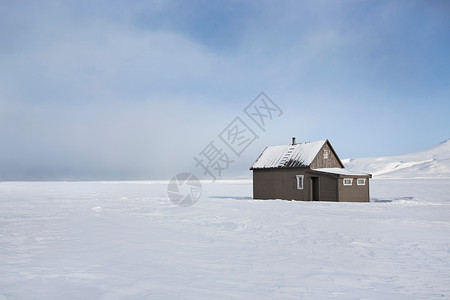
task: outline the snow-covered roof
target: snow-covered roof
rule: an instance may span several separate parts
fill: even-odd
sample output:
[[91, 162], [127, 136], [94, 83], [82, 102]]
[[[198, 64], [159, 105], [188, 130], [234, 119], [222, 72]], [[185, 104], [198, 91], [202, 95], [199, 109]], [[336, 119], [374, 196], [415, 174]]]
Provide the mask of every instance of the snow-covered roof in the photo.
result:
[[355, 176], [372, 176], [369, 174], [359, 173], [351, 172], [343, 168], [319, 168], [317, 169], [312, 169], [312, 171], [316, 171], [320, 172], [336, 174], [340, 175]]
[[323, 140], [321, 141], [300, 143], [292, 145], [271, 146], [266, 148], [251, 167], [251, 169], [274, 168], [284, 168], [305, 167], [310, 166], [316, 156], [327, 140]]

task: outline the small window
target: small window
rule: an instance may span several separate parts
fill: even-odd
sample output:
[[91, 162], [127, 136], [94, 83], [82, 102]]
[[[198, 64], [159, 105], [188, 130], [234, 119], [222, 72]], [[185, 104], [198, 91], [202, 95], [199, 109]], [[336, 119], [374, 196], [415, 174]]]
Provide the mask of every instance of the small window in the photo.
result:
[[302, 190], [303, 188], [303, 181], [304, 175], [296, 175], [297, 185], [297, 189]]
[[365, 185], [365, 178], [358, 178], [357, 181], [357, 185]]
[[324, 150], [324, 154], [323, 158], [326, 159], [330, 158], [329, 157], [330, 150]]
[[344, 178], [343, 181], [343, 185], [346, 186], [351, 186], [352, 184], [352, 180], [354, 179], [350, 178]]

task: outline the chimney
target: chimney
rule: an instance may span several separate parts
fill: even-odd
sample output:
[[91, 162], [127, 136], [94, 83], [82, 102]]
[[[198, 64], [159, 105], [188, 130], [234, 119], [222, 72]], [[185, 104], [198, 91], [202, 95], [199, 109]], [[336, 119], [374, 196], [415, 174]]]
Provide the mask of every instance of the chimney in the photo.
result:
[[295, 137], [292, 137], [292, 145], [295, 145]]

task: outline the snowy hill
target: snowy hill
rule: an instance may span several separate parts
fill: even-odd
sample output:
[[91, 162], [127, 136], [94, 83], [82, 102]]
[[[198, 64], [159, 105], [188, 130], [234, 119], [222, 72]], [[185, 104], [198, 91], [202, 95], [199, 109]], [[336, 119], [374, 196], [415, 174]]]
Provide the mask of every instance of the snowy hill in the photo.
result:
[[351, 171], [358, 172], [366, 172], [370, 173], [376, 178], [397, 178], [446, 177], [450, 177], [450, 139], [447, 140], [434, 147], [421, 151], [404, 155], [396, 156], [373, 158], [347, 159], [343, 160], [345, 167]]

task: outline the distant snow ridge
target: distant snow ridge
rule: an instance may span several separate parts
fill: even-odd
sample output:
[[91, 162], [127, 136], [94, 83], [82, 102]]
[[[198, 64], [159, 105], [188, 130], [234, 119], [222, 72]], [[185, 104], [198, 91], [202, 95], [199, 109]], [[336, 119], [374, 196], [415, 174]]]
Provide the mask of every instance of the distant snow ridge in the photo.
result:
[[415, 178], [446, 177], [450, 178], [450, 139], [449, 139], [431, 148], [421, 151], [404, 155], [374, 158], [344, 159], [343, 162], [346, 168], [353, 172], [364, 172], [371, 173], [374, 178]]

